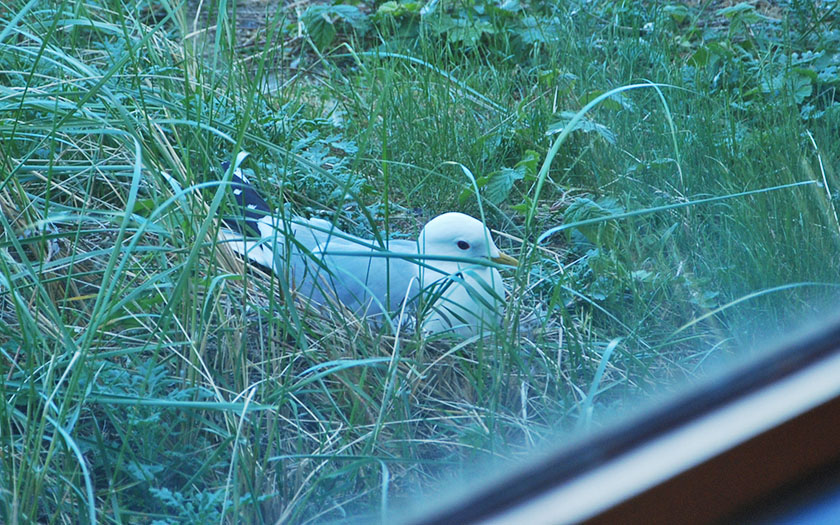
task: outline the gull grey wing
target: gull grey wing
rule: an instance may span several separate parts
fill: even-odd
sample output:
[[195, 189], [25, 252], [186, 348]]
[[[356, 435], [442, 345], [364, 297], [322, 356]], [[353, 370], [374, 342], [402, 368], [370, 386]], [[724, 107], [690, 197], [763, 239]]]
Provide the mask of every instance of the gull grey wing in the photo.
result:
[[270, 269], [282, 278], [288, 278], [290, 286], [296, 294], [323, 305], [336, 301], [361, 315], [379, 315], [385, 310], [396, 310], [408, 299], [413, 299], [419, 291], [418, 266], [414, 260], [400, 257], [404, 255], [417, 256], [417, 243], [412, 241], [390, 241], [384, 249], [371, 240], [362, 239], [344, 232], [327, 220], [272, 215], [268, 204], [248, 181], [238, 167], [232, 174], [232, 191], [241, 212], [235, 225], [237, 232], [222, 232], [221, 235], [233, 250], [245, 256], [251, 261]]
[[417, 255], [416, 243], [406, 242], [389, 246], [391, 252], [371, 247], [371, 241], [361, 240], [363, 244], [333, 236], [322, 250], [317, 251], [318, 262], [311, 260], [301, 260], [306, 268], [306, 277], [295, 276], [298, 293], [317, 301], [325, 297], [331, 297], [358, 313], [366, 315], [380, 314], [384, 310], [397, 311], [404, 301], [413, 299], [419, 291], [418, 267], [414, 262], [400, 255]]

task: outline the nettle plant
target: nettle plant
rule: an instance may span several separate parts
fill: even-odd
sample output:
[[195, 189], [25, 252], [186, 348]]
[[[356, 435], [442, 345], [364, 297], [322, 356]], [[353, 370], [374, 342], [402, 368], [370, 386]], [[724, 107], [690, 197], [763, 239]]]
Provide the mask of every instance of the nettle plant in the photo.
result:
[[377, 10], [377, 15], [382, 18], [388, 17], [419, 18], [421, 22], [420, 26], [429, 32], [445, 38], [447, 42], [473, 48], [482, 41], [501, 36], [508, 38], [515, 44], [524, 47], [548, 43], [557, 39], [562, 35], [560, 21], [554, 16], [538, 16], [517, 0], [505, 0], [500, 2], [476, 0], [433, 0], [426, 3], [389, 1], [382, 4]]
[[[840, 30], [826, 17], [824, 25], [811, 23], [806, 18], [800, 19], [796, 16], [779, 17], [775, 12], [762, 13], [753, 5], [743, 2], [714, 11], [713, 23], [704, 23], [702, 13], [693, 13], [683, 6], [669, 6], [664, 9], [675, 42], [686, 50], [686, 62], [683, 72], [689, 86], [695, 85], [713, 94], [725, 92], [734, 96], [733, 103], [737, 108], [744, 109], [755, 103], [786, 101], [798, 105], [804, 119], [821, 118], [827, 113], [840, 111], [837, 90], [840, 85]], [[789, 41], [788, 33], [795, 26], [811, 27], [801, 33], [803, 37], [794, 42]]]
[[387, 27], [395, 28], [397, 35], [413, 39], [423, 36], [439, 36], [450, 44], [473, 48], [486, 41], [498, 36], [523, 49], [528, 49], [557, 40], [563, 34], [559, 18], [553, 14], [542, 14], [516, 0], [491, 1], [483, 0], [433, 0], [426, 2], [399, 0], [389, 0], [379, 4], [373, 12], [367, 12], [363, 6], [340, 2], [324, 5], [314, 5], [308, 8], [302, 18], [312, 40], [319, 49], [323, 50], [334, 44], [339, 36], [353, 34], [360, 39], [371, 35], [372, 25], [381, 32]]

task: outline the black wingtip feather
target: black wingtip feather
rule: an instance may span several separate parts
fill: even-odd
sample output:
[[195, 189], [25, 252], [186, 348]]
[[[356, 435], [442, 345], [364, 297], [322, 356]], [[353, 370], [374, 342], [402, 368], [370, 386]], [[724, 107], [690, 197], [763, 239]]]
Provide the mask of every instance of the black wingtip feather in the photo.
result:
[[[251, 184], [246, 181], [240, 169], [237, 168], [232, 175], [231, 188], [239, 212], [236, 217], [225, 221], [229, 226], [234, 228], [241, 233], [258, 237], [261, 235], [258, 226], [260, 220], [271, 213], [271, 209], [267, 203]], [[224, 161], [221, 168], [226, 171], [230, 168], [230, 162]]]

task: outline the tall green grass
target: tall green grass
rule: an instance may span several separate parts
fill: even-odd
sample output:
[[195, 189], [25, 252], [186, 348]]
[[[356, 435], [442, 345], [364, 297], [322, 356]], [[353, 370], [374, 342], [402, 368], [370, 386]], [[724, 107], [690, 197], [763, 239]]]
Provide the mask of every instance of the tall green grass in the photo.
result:
[[[519, 458], [564, 431], [598, 428], [645, 393], [678, 387], [723, 359], [759, 350], [758, 342], [824, 313], [836, 294], [838, 118], [830, 76], [804, 100], [800, 69], [777, 66], [795, 44], [746, 40], [733, 18], [720, 13], [722, 35], [712, 47], [697, 36], [702, 17], [681, 20], [655, 5], [571, 3], [558, 12], [540, 4], [529, 12], [559, 37], [527, 47], [506, 14], [472, 47], [427, 26], [414, 34], [405, 19], [381, 20], [366, 35], [340, 34], [333, 46], [321, 49], [293, 24], [295, 14], [276, 10], [264, 15], [264, 30], [250, 41], [240, 33], [259, 11], [252, 5], [147, 3], [33, 2], [0, 6], [0, 393], [0, 519], [4, 522], [313, 522], [363, 516], [384, 521], [411, 494], [427, 491], [478, 462]], [[372, 326], [337, 307], [323, 313], [291, 299], [284, 279], [249, 268], [216, 240], [220, 216], [232, 211], [220, 164], [244, 149], [252, 154], [246, 166], [271, 204], [305, 215], [327, 217], [354, 234], [413, 236], [428, 218], [450, 209], [485, 215], [501, 246], [524, 263], [507, 277], [510, 293], [505, 325], [489, 338], [458, 341]], [[803, 35], [796, 45], [830, 50], [831, 12], [816, 26], [800, 11], [789, 26]]]

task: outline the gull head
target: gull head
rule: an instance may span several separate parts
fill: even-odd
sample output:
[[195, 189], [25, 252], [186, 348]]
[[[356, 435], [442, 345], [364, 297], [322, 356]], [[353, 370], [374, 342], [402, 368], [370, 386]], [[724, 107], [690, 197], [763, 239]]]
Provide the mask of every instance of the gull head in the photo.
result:
[[[484, 329], [498, 327], [504, 310], [505, 291], [501, 276], [496, 268], [456, 260], [429, 260], [425, 262], [432, 268], [421, 267], [419, 274], [421, 288], [432, 291], [433, 302], [422, 322], [422, 330], [429, 333], [451, 332], [465, 338], [481, 333]], [[493, 241], [490, 232], [481, 221], [464, 214], [451, 212], [436, 217], [425, 225], [418, 238], [418, 250], [421, 255], [451, 257], [461, 259], [483, 259], [506, 265], [518, 265], [516, 260], [500, 251]]]
[[418, 241], [420, 253], [427, 255], [446, 256], [480, 259], [485, 258], [497, 263], [513, 266], [518, 265], [518, 261], [500, 251], [493, 241], [490, 232], [482, 222], [468, 215], [455, 212], [450, 212], [435, 217], [426, 224], [419, 235]]

